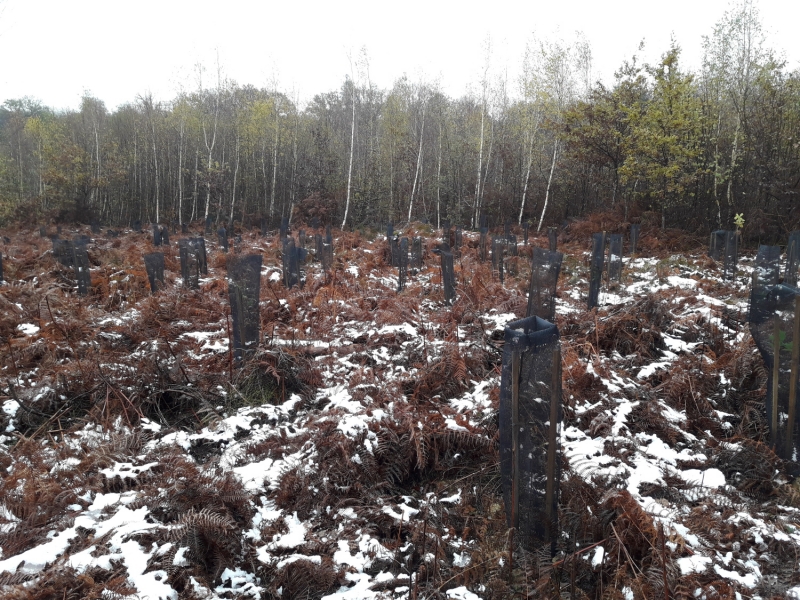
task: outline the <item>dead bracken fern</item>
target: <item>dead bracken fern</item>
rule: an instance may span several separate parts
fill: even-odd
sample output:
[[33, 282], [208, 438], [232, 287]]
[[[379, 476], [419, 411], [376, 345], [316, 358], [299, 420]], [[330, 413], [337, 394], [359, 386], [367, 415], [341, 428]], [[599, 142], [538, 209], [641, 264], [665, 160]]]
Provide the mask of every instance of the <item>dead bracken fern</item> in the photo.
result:
[[442, 400], [448, 399], [458, 395], [467, 388], [469, 373], [467, 363], [457, 343], [451, 343], [444, 348], [440, 356], [422, 369], [416, 379], [416, 384], [413, 389], [413, 398], [420, 400], [430, 400], [438, 396]]
[[282, 597], [299, 598], [319, 598], [333, 591], [337, 583], [339, 575], [330, 558], [326, 558], [326, 560], [319, 563], [309, 560], [298, 560], [291, 562], [280, 569], [274, 576], [271, 587], [274, 593], [278, 596], [278, 589]]
[[[70, 567], [60, 566], [48, 571], [44, 576], [32, 581], [18, 581], [22, 578], [17, 574], [12, 576], [0, 575], [0, 592], [4, 599], [13, 600], [104, 600], [109, 599], [132, 600], [138, 597], [137, 589], [129, 583], [125, 568], [114, 567], [107, 569], [92, 567], [81, 573]], [[5, 578], [9, 583], [2, 583]]]
[[[76, 298], [72, 273], [48, 257], [49, 241], [22, 241], [7, 269], [14, 279], [0, 294], [0, 402], [18, 402], [16, 415], [0, 411], [0, 430], [16, 429], [0, 449], [2, 557], [18, 555], [69, 529], [99, 494], [121, 494], [129, 511], [147, 507], [151, 527], [128, 537], [151, 555], [146, 572], [162, 572], [179, 597], [194, 600], [220, 584], [225, 567], [251, 572], [262, 597], [320, 598], [352, 583], [351, 568], [333, 559], [345, 549], [365, 557], [364, 577], [384, 573], [371, 590], [419, 598], [444, 598], [450, 588], [464, 585], [484, 598], [723, 598], [744, 591], [712, 570], [680, 577], [676, 559], [719, 551], [746, 560], [752, 549], [762, 573], [780, 582], [748, 593], [779, 597], [794, 574], [769, 566], [765, 555], [793, 565], [795, 545], [772, 540], [763, 549], [752, 539], [738, 539], [732, 511], [760, 511], [760, 519], [778, 528], [788, 505], [800, 505], [798, 486], [785, 477], [784, 466], [764, 444], [763, 396], [766, 373], [748, 335], [733, 344], [735, 315], [712, 308], [690, 292], [670, 289], [591, 312], [580, 310], [571, 289], [561, 288], [557, 321], [562, 336], [564, 425], [597, 440], [597, 453], [561, 463], [558, 552], [524, 552], [508, 534], [499, 475], [497, 403], [503, 333], [494, 316], [525, 311], [531, 245], [546, 246], [546, 237], [533, 235], [503, 284], [478, 257], [477, 234], [466, 233], [461, 257], [456, 259], [457, 300], [444, 306], [434, 239], [427, 242], [426, 266], [410, 275], [404, 293], [395, 292], [397, 270], [385, 264], [385, 240], [336, 232], [336, 256], [330, 273], [308, 261], [306, 287], [288, 290], [273, 279], [280, 259], [280, 242], [244, 231], [243, 251], [261, 252], [267, 265], [261, 279], [261, 343], [250, 361], [236, 367], [230, 354], [225, 256], [210, 243], [210, 274], [196, 291], [178, 286], [176, 248], [166, 248], [167, 286], [151, 296], [141, 258], [145, 234], [98, 241], [90, 247], [93, 287], [88, 298]], [[63, 566], [68, 556], [91, 549], [99, 557], [109, 553], [110, 537], [77, 527], [64, 556], [33, 577], [20, 571], [0, 574], [0, 596], [19, 599], [126, 598], [136, 593], [122, 563], [79, 573]], [[698, 539], [694, 547], [674, 528], [661, 528], [630, 494], [628, 474], [648, 440], [688, 453], [637, 491], [669, 512]], [[617, 213], [560, 229], [559, 245], [569, 256], [562, 281], [579, 286], [585, 272], [579, 258], [591, 232], [626, 228]], [[686, 275], [683, 261], [668, 259], [669, 249], [687, 239], [667, 233], [659, 240], [643, 239], [640, 249], [665, 258], [657, 268], [661, 276]], [[729, 485], [711, 491], [686, 482], [676, 470], [720, 468]], [[249, 481], [247, 489], [232, 471], [256, 462], [270, 471], [263, 481]], [[739, 292], [727, 283], [701, 278], [695, 288], [741, 300]], [[276, 543], [291, 530], [295, 513], [305, 526], [302, 541], [293, 548]], [[667, 335], [694, 346], [666, 361]], [[636, 373], [656, 359], [671, 363], [639, 379]], [[489, 381], [484, 395], [470, 393], [475, 383]], [[622, 402], [633, 405], [629, 413], [618, 412]], [[372, 551], [360, 546], [369, 536]]]
[[170, 540], [189, 549], [184, 556], [189, 560], [198, 564], [214, 578], [218, 577], [226, 567], [235, 565], [241, 551], [241, 536], [236, 523], [230, 516], [218, 513], [208, 508], [203, 508], [199, 510], [191, 509], [181, 515], [176, 526], [170, 530]]

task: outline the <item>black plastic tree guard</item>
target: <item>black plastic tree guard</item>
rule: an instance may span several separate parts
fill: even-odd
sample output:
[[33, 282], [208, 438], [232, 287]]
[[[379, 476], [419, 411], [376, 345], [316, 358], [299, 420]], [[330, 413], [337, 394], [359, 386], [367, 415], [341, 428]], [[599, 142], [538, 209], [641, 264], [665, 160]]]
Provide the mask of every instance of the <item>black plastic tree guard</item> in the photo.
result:
[[557, 512], [561, 456], [557, 433], [562, 418], [561, 399], [561, 357], [558, 328], [551, 323], [536, 317], [529, 317], [508, 324], [505, 329], [505, 341], [503, 349], [499, 414], [500, 472], [508, 526], [516, 528], [520, 544], [529, 552], [549, 543], [551, 555], [555, 554], [558, 531]]

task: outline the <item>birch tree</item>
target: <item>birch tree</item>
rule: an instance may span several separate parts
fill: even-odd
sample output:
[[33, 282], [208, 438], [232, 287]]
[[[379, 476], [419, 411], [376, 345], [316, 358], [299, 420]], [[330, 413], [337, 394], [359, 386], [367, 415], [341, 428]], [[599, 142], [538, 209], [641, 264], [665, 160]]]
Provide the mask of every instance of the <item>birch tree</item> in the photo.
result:
[[485, 120], [487, 109], [487, 105], [489, 90], [489, 74], [491, 55], [491, 39], [487, 38], [485, 45], [485, 59], [483, 67], [481, 80], [480, 127], [478, 159], [475, 192], [474, 208], [472, 218], [473, 227], [477, 227], [479, 223], [482, 200], [481, 187], [483, 171], [483, 158], [484, 142]]
[[234, 88], [231, 96], [232, 122], [235, 140], [234, 145], [234, 163], [233, 176], [231, 190], [231, 201], [229, 206], [228, 229], [232, 231], [234, 220], [234, 213], [236, 206], [236, 197], [238, 177], [240, 162], [240, 151], [243, 123], [244, 119], [241, 118], [242, 109], [241, 104], [242, 100]]
[[[758, 78], [772, 59], [772, 54], [766, 46], [766, 37], [763, 31], [758, 10], [753, 0], [737, 0], [715, 26], [711, 37], [704, 37], [704, 51], [703, 74], [707, 85], [716, 92], [716, 123], [714, 139], [715, 146], [714, 175], [714, 195], [718, 211], [717, 217], [721, 227], [722, 219], [716, 186], [720, 183], [726, 184], [726, 197], [728, 217], [734, 204], [733, 186], [742, 145], [743, 130]], [[720, 160], [719, 141], [728, 114], [733, 119], [733, 131], [727, 167]]]
[[159, 141], [157, 137], [157, 119], [160, 108], [154, 101], [150, 93], [140, 98], [141, 107], [144, 113], [147, 124], [147, 128], [150, 139], [150, 146], [152, 150], [154, 188], [153, 186], [155, 216], [154, 220], [155, 224], [160, 222], [160, 196], [159, 163], [158, 159], [159, 149]]
[[178, 190], [177, 209], [178, 225], [183, 225], [184, 177], [184, 162], [187, 149], [187, 131], [194, 131], [192, 110], [185, 95], [181, 94], [174, 103], [169, 117], [172, 128], [177, 132], [177, 186]]
[[552, 132], [552, 156], [542, 210], [536, 231], [541, 230], [550, 198], [554, 174], [559, 154], [560, 132], [565, 110], [576, 97], [576, 74], [581, 74], [586, 81], [586, 72], [590, 72], [590, 65], [586, 64], [592, 57], [586, 41], [579, 36], [578, 40], [571, 46], [562, 41], [540, 42], [537, 63], [544, 107], [548, 114]]
[[540, 83], [538, 79], [538, 68], [534, 62], [539, 56], [528, 45], [523, 63], [523, 71], [520, 81], [521, 103], [518, 117], [523, 129], [523, 155], [525, 159], [523, 163], [522, 184], [522, 190], [517, 224], [521, 225], [525, 209], [533, 159], [534, 143], [538, 133], [541, 120], [541, 111], [539, 95]]
[[97, 205], [104, 186], [103, 171], [103, 154], [101, 148], [101, 136], [105, 125], [106, 111], [105, 104], [100, 100], [85, 94], [81, 100], [81, 117], [85, 134], [85, 147], [90, 159], [90, 166], [89, 164], [91, 188], [89, 200], [89, 206], [93, 208]]
[[422, 165], [423, 147], [425, 124], [425, 117], [427, 105], [430, 96], [430, 92], [424, 82], [420, 81], [417, 91], [417, 101], [420, 106], [419, 131], [419, 140], [416, 163], [415, 172], [410, 197], [407, 222], [411, 222], [414, 200]]
[[269, 216], [271, 220], [274, 214], [277, 178], [278, 158], [278, 148], [280, 136], [280, 130], [281, 106], [277, 86], [277, 76], [273, 76], [272, 83], [272, 94], [274, 118], [272, 154], [272, 173], [270, 197]]
[[[213, 153], [216, 142], [222, 90], [222, 70], [217, 60], [217, 85], [214, 92], [213, 103], [213, 118], [211, 118], [203, 112], [202, 127], [203, 139], [207, 152], [207, 173], [210, 174], [212, 166]], [[206, 198], [204, 214], [204, 219], [208, 219], [210, 207], [211, 191], [211, 178], [208, 177], [206, 185]], [[202, 79], [203, 67], [197, 64], [199, 95], [201, 102], [204, 98], [205, 92], [202, 87]]]
[[437, 160], [436, 183], [436, 228], [441, 228], [441, 208], [442, 202], [441, 198], [442, 178], [443, 148], [443, 141], [445, 136], [448, 117], [448, 103], [438, 91], [434, 97], [434, 101], [433, 114], [436, 120], [437, 130]]
[[353, 77], [353, 67], [352, 58], [348, 53], [348, 58], [350, 63], [351, 73], [350, 82], [352, 113], [350, 147], [348, 170], [347, 177], [347, 186], [345, 208], [341, 229], [344, 230], [347, 220], [350, 203], [351, 185], [355, 137], [357, 89], [355, 81]]
[[299, 95], [295, 90], [293, 104], [293, 122], [292, 153], [292, 166], [290, 180], [290, 203], [289, 214], [291, 218], [296, 200], [295, 196], [296, 190], [295, 184], [296, 180], [298, 159], [298, 143], [300, 123], [299, 104]]

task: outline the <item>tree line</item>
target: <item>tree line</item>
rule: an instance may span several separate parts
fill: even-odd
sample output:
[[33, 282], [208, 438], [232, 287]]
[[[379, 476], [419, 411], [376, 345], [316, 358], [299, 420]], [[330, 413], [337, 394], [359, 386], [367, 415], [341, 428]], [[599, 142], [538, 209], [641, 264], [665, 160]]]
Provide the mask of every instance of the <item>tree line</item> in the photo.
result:
[[622, 63], [611, 85], [591, 81], [591, 50], [585, 39], [541, 42], [528, 47], [518, 82], [491, 75], [489, 53], [476, 88], [458, 98], [447, 97], [436, 82], [400, 78], [387, 90], [373, 85], [363, 56], [338, 90], [317, 94], [304, 105], [285, 91], [237, 84], [217, 69], [213, 84], [180, 93], [170, 102], [160, 102], [145, 94], [110, 112], [102, 100], [85, 94], [78, 110], [54, 111], [29, 98], [6, 101], [0, 111], [0, 220], [58, 218], [114, 224], [198, 220], [251, 223], [265, 216], [273, 225], [307, 197], [329, 199], [331, 224], [354, 227], [415, 220], [476, 226], [484, 213], [493, 223], [530, 221], [536, 228], [598, 210], [616, 209], [623, 219], [696, 230], [733, 227], [733, 215], [744, 213], [751, 236], [777, 239], [800, 222], [800, 71], [790, 71], [768, 44], [753, 0], [741, 0], [727, 11], [704, 41], [704, 63], [697, 73], [681, 67], [680, 48], [673, 42], [656, 64], [641, 64], [635, 57]]

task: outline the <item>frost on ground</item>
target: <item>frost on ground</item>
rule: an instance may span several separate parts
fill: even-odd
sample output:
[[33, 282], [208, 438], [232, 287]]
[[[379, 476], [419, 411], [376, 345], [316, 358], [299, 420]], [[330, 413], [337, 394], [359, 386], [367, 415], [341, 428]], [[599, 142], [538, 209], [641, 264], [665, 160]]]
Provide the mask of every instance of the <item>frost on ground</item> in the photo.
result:
[[722, 281], [720, 270], [699, 251], [665, 252], [643, 232], [643, 257], [625, 260], [623, 282], [603, 292], [597, 311], [586, 311], [585, 224], [576, 224], [562, 249], [567, 255], [560, 282], [557, 321], [562, 337], [565, 419], [559, 436], [563, 453], [558, 554], [552, 562], [510, 547], [498, 476], [497, 419], [499, 368], [504, 325], [525, 313], [528, 270], [523, 257], [502, 285], [477, 258], [477, 237], [464, 236], [468, 244], [456, 264], [459, 298], [451, 308], [443, 303], [434, 239], [429, 241], [425, 269], [410, 275], [405, 292], [396, 294], [396, 271], [384, 264], [385, 242], [347, 233], [337, 236], [333, 274], [309, 262], [305, 288], [287, 291], [280, 285], [278, 243], [245, 234], [244, 248], [264, 253], [261, 304], [262, 350], [240, 370], [230, 360], [224, 256], [210, 247], [208, 275], [197, 292], [179, 288], [177, 248], [165, 248], [168, 285], [158, 296], [150, 296], [140, 255], [150, 249], [144, 234], [96, 240], [89, 246], [94, 290], [79, 300], [69, 288], [70, 271], [54, 262], [33, 232], [11, 232], [0, 316], [2, 391], [0, 398], [0, 591], [3, 597], [258, 598], [480, 598], [551, 597], [558, 586], [592, 597], [616, 587], [617, 597], [644, 598], [669, 597], [799, 597], [800, 491], [763, 440], [764, 369], [745, 325], [749, 261], [743, 261], [736, 282]]

